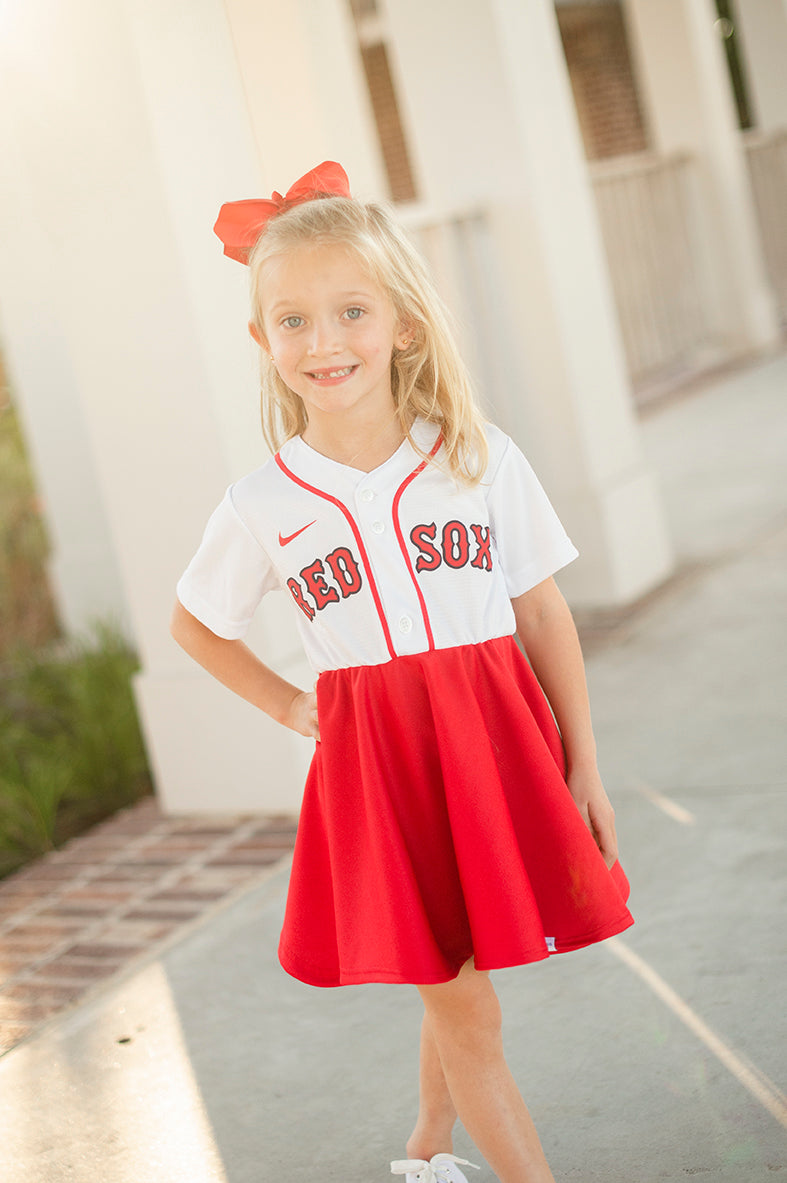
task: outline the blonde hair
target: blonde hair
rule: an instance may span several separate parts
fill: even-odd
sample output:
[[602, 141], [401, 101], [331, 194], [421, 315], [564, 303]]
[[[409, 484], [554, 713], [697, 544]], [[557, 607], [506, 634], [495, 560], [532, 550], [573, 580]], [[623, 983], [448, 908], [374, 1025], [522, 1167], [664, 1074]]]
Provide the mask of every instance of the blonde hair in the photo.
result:
[[[391, 362], [391, 387], [402, 430], [416, 451], [427, 458], [409, 434], [416, 415], [441, 427], [445, 451], [444, 464], [454, 477], [470, 485], [478, 483], [486, 467], [488, 451], [482, 416], [476, 405], [470, 380], [449, 327], [447, 314], [421, 258], [384, 206], [341, 197], [325, 197], [299, 204], [271, 219], [249, 254], [253, 324], [263, 340], [266, 334], [261, 315], [261, 280], [263, 263], [306, 242], [346, 246], [373, 280], [388, 294], [400, 323], [406, 326], [412, 341], [405, 349], [395, 350]], [[302, 400], [287, 387], [263, 350], [261, 362], [261, 402], [263, 434], [273, 452], [306, 429], [307, 419]]]

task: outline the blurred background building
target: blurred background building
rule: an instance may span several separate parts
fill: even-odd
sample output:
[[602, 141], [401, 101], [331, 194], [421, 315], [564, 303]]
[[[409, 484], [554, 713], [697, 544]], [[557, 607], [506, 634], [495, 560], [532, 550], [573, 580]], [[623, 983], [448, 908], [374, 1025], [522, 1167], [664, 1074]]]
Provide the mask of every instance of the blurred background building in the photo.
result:
[[[630, 603], [669, 576], [673, 563], [658, 490], [642, 460], [637, 406], [697, 373], [778, 347], [787, 317], [787, 0], [286, 0], [0, 0], [0, 175], [0, 334], [53, 539], [52, 581], [63, 626], [77, 630], [97, 616], [120, 615], [143, 663], [135, 688], [161, 799], [170, 810], [292, 810], [309, 746], [226, 693], [180, 654], [167, 633], [174, 586], [226, 484], [266, 459], [258, 425], [254, 351], [247, 337], [246, 272], [223, 257], [210, 229], [222, 201], [279, 191], [324, 158], [343, 161], [358, 197], [390, 199], [434, 268], [489, 414], [516, 438], [533, 462], [583, 557], [560, 580], [574, 606], [605, 607]], [[255, 622], [250, 642], [288, 677], [307, 683], [285, 597], [273, 597]]]

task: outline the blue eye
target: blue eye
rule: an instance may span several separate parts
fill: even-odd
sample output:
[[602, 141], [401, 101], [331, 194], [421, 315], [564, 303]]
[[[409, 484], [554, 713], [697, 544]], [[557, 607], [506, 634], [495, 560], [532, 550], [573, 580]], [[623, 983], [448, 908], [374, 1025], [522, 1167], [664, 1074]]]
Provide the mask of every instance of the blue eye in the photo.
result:
[[349, 320], [358, 320], [363, 316], [364, 310], [359, 307], [351, 307], [346, 310], [345, 314]]
[[301, 316], [293, 315], [285, 318], [282, 323], [286, 328], [298, 328], [303, 322]]

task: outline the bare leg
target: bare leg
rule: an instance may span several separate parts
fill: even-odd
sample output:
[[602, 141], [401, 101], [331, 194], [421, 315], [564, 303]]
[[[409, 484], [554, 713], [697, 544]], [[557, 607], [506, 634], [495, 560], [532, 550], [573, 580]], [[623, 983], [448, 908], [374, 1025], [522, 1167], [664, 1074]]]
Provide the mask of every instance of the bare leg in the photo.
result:
[[452, 982], [419, 987], [449, 1094], [464, 1126], [502, 1183], [555, 1183], [530, 1115], [505, 1061], [503, 1050], [500, 1006], [488, 975], [475, 970], [469, 961]]
[[446, 1082], [436, 1045], [427, 1014], [425, 1013], [421, 1029], [419, 1085], [419, 1111], [415, 1128], [407, 1143], [407, 1157], [429, 1159], [438, 1153], [452, 1151], [452, 1132], [457, 1116]]

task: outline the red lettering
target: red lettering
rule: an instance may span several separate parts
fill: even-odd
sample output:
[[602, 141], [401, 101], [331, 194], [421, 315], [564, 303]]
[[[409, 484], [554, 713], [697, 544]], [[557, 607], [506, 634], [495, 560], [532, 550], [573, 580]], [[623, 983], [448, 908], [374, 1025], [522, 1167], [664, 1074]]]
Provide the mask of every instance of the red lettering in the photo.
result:
[[[436, 570], [443, 561], [452, 569], [460, 569], [467, 564], [470, 554], [471, 537], [466, 526], [458, 520], [451, 520], [442, 529], [440, 549], [435, 545], [437, 530], [435, 523], [417, 525], [411, 530], [410, 538], [419, 551], [415, 566], [417, 571]], [[493, 567], [491, 528], [487, 525], [472, 524], [469, 528], [477, 548], [470, 564], [480, 570], [492, 571]]]
[[479, 569], [491, 571], [493, 566], [491, 552], [491, 534], [490, 527], [473, 524], [470, 528], [478, 545], [478, 548], [474, 557], [471, 561], [471, 565]]
[[303, 591], [297, 579], [291, 578], [287, 580], [287, 585], [296, 603], [306, 615], [309, 620], [313, 619], [315, 615], [315, 610], [307, 602], [304, 598]]
[[343, 599], [360, 591], [362, 584], [362, 579], [360, 569], [351, 551], [345, 547], [338, 547], [325, 558], [338, 585]]
[[439, 567], [442, 560], [440, 553], [433, 544], [437, 532], [436, 523], [428, 525], [419, 525], [413, 528], [410, 534], [410, 539], [420, 551], [415, 563], [416, 571], [433, 570]]
[[467, 530], [463, 523], [454, 520], [446, 523], [442, 535], [442, 548], [444, 560], [448, 566], [458, 569], [466, 565], [469, 552], [469, 546]]
[[302, 569], [300, 574], [306, 585], [307, 591], [313, 596], [318, 610], [322, 609], [329, 603], [339, 601], [339, 595], [335, 588], [329, 586], [324, 579], [325, 571], [322, 561], [318, 559], [309, 566]]

